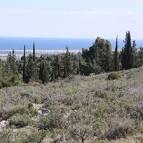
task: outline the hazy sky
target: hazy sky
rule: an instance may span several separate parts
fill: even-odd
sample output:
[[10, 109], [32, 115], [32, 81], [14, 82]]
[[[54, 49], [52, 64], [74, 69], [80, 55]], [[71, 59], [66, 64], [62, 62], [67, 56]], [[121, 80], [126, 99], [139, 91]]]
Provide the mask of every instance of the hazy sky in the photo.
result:
[[131, 31], [133, 38], [143, 38], [143, 0], [0, 0], [0, 36], [4, 36], [39, 37], [60, 37], [83, 38], [95, 38], [99, 36], [107, 38], [114, 38], [118, 33], [120, 38], [124, 38], [125, 33], [128, 29]]

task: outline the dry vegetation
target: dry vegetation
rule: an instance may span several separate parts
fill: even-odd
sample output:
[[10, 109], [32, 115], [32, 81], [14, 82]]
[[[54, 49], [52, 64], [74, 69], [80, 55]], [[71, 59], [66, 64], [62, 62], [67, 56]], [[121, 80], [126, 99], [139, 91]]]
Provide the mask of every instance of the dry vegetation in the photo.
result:
[[32, 83], [27, 86], [23, 85], [16, 87], [5, 88], [0, 90], [0, 143], [142, 143], [143, 141], [143, 68], [139, 68], [126, 71], [120, 71], [116, 73], [102, 74], [96, 76], [92, 75], [88, 77], [75, 76], [74, 78], [50, 83], [44, 86], [36, 83]]

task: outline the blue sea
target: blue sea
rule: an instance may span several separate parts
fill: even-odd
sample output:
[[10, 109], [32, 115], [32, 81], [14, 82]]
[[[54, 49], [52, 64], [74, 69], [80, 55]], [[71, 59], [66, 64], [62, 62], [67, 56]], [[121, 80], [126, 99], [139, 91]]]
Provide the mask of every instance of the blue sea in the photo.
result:
[[[21, 55], [23, 54], [23, 48], [25, 44], [28, 53], [32, 51], [32, 46], [34, 42], [36, 46], [36, 50], [38, 54], [44, 54], [57, 53], [65, 51], [65, 47], [68, 47], [70, 51], [76, 52], [81, 51], [82, 48], [89, 48], [95, 41], [95, 39], [83, 39], [65, 38], [26, 38], [18, 37], [20, 38], [14, 37], [0, 37], [0, 55], [4, 55], [7, 54], [13, 49], [15, 50], [16, 54]], [[143, 40], [139, 40], [137, 39], [136, 41], [137, 47], [143, 47]], [[115, 39], [107, 39], [111, 41], [112, 47], [114, 50], [115, 46]], [[122, 48], [124, 44], [122, 39], [119, 39], [119, 48]]]

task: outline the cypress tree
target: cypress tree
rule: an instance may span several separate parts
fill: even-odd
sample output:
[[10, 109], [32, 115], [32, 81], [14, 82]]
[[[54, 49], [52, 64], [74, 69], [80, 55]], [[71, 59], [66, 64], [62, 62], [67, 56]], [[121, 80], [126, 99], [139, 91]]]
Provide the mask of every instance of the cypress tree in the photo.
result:
[[35, 63], [35, 56], [36, 58], [35, 53], [35, 43], [33, 43], [33, 60]]
[[16, 58], [14, 48], [12, 51], [10, 62], [10, 66], [12, 74], [17, 75], [18, 75], [18, 70], [16, 62]]
[[5, 67], [5, 71], [8, 75], [12, 73], [11, 68], [11, 63], [12, 55], [10, 51], [7, 57], [7, 61]]
[[24, 49], [23, 62], [23, 81], [26, 82], [26, 48], [24, 44]]
[[40, 65], [39, 78], [42, 82], [43, 84], [48, 83], [50, 76], [50, 67], [47, 61], [48, 60], [43, 59], [42, 61], [41, 59]]
[[138, 67], [138, 55], [136, 47], [136, 43], [134, 39], [132, 47], [132, 64], [133, 66], [131, 67]]
[[36, 51], [35, 44], [33, 41], [33, 57], [32, 55], [33, 59], [33, 64], [32, 69], [33, 67], [32, 72], [32, 81], [34, 81], [38, 80], [38, 70], [36, 62], [36, 54], [35, 49]]
[[125, 46], [122, 50], [121, 57], [123, 58], [121, 59], [122, 65], [123, 70], [124, 69], [128, 69], [133, 68], [134, 64], [133, 63], [133, 55], [132, 57], [133, 53], [133, 50], [131, 42], [131, 35], [129, 30], [126, 34], [125, 40], [124, 43], [125, 41]]
[[118, 51], [118, 35], [116, 38], [116, 45], [114, 55], [114, 70], [117, 71], [119, 70], [119, 64]]
[[56, 55], [53, 60], [52, 65], [52, 80], [55, 80], [59, 78], [60, 76], [60, 68], [59, 57], [60, 56]]
[[81, 75], [81, 58], [79, 54], [78, 63], [78, 74]]
[[33, 76], [34, 72], [33, 69], [34, 71], [33, 65], [34, 67], [33, 60], [33, 56], [30, 54], [28, 57], [28, 61], [26, 67], [26, 73], [25, 77], [26, 75], [25, 82], [27, 83], [31, 80], [33, 80]]
[[64, 58], [64, 76], [65, 78], [69, 76], [70, 76], [71, 72], [71, 64], [70, 53], [68, 48], [67, 46], [66, 51]]

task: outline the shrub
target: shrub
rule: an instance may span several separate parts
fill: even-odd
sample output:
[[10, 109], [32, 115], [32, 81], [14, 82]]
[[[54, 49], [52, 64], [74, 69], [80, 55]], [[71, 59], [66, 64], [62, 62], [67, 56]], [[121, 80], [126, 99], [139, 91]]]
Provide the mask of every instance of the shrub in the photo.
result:
[[111, 128], [105, 133], [105, 137], [109, 140], [114, 140], [122, 138], [126, 138], [128, 135], [133, 133], [134, 132], [133, 128], [132, 128], [128, 126], [121, 126], [117, 127]]
[[61, 127], [62, 119], [62, 114], [58, 112], [54, 111], [52, 111], [46, 116], [44, 116], [40, 118], [39, 124], [39, 128], [42, 129], [46, 130], [51, 129], [57, 128]]
[[15, 143], [41, 143], [46, 134], [45, 131], [34, 131], [29, 134], [27, 132], [26, 134], [24, 133], [19, 134], [15, 139]]
[[16, 86], [19, 85], [20, 81], [18, 78], [18, 76], [14, 75], [12, 76], [11, 76], [7, 78], [2, 78], [0, 81], [0, 88], [8, 87], [12, 86]]
[[80, 139], [82, 143], [86, 142], [84, 141], [86, 140], [93, 136], [93, 131], [92, 133], [91, 127], [86, 126], [82, 125], [76, 125], [71, 128], [70, 129], [70, 135], [74, 138], [76, 139], [76, 137]]
[[15, 86], [19, 85], [20, 81], [18, 78], [18, 75], [13, 75], [9, 78], [8, 82], [9, 82], [11, 86]]
[[4, 80], [0, 80], [0, 88], [9, 87], [10, 87], [10, 83], [8, 81]]
[[1, 110], [0, 115], [0, 119], [2, 120], [6, 120], [12, 116], [17, 113], [24, 114], [26, 111], [27, 113], [27, 110], [25, 106], [21, 105], [15, 105], [17, 106], [13, 106], [9, 109]]
[[141, 103], [140, 102], [137, 106], [132, 109], [130, 114], [131, 118], [136, 119], [142, 121], [143, 119], [143, 104]]
[[21, 114], [28, 114], [32, 116], [38, 115], [37, 114], [36, 108], [35, 110], [34, 107], [29, 105], [25, 106], [27, 105], [23, 106], [25, 105], [14, 105], [16, 106], [12, 106], [10, 109], [6, 110], [1, 110], [0, 113], [0, 120], [6, 120], [12, 116], [18, 113]]
[[116, 80], [120, 78], [120, 74], [118, 73], [112, 73], [108, 75], [107, 80]]
[[16, 114], [9, 119], [9, 124], [10, 126], [14, 126], [18, 128], [19, 128], [29, 125], [31, 121], [29, 116], [25, 114], [21, 115], [22, 114]]
[[7, 129], [5, 129], [1, 132], [0, 133], [0, 143], [10, 143], [11, 142], [11, 138], [12, 134], [11, 130]]

